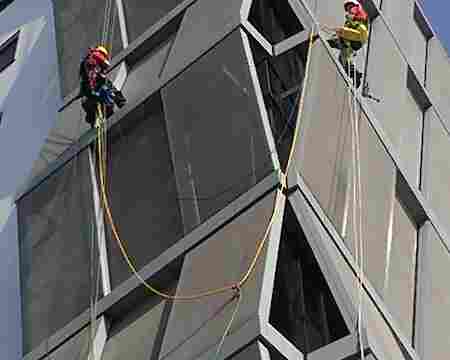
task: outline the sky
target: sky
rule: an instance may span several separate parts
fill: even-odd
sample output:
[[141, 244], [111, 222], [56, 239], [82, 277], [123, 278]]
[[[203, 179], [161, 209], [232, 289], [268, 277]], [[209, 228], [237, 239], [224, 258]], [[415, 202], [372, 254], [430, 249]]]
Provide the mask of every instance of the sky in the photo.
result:
[[432, 26], [432, 27], [447, 50], [447, 53], [450, 54], [450, 23], [449, 19], [450, 13], [450, 0], [420, 0], [426, 16], [429, 20]]

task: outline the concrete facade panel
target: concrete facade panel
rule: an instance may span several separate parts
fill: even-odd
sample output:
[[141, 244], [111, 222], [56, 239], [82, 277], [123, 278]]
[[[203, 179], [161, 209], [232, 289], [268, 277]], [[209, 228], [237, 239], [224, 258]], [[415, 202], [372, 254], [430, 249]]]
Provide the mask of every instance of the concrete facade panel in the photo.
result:
[[185, 232], [191, 230], [252, 186], [274, 169], [273, 163], [264, 126], [253, 85], [240, 31], [237, 30], [162, 90], [162, 94], [177, 185]]
[[382, 12], [400, 43], [402, 49], [407, 57], [408, 61], [414, 69], [421, 83], [423, 83], [425, 76], [426, 46], [427, 48], [426, 40], [420, 29], [414, 20], [414, 10], [415, 0], [403, 0], [401, 1], [383, 1], [382, 6]]
[[182, 0], [160, 0], [143, 3], [141, 0], [123, 0], [129, 40], [131, 42], [135, 40], [150, 27], [163, 17], [178, 5], [184, 1]]
[[[353, 231], [353, 182], [352, 129], [351, 122], [355, 123], [355, 117], [350, 115], [350, 105], [345, 84], [322, 46], [315, 45], [312, 55], [310, 81], [306, 94], [301, 122], [301, 130], [294, 156], [295, 166], [315, 195], [322, 207], [343, 237], [349, 249], [356, 255], [356, 246]], [[376, 289], [382, 294], [386, 261], [386, 245], [391, 204], [395, 189], [395, 167], [369, 125], [366, 117], [358, 112], [360, 139], [360, 166], [362, 193], [361, 209], [362, 223], [362, 237], [366, 250], [366, 267], [370, 278]]]
[[334, 0], [332, 1], [310, 0], [304, 0], [306, 4], [313, 13], [320, 24], [326, 25], [327, 27], [334, 28], [342, 26], [345, 21], [345, 14], [342, 1], [338, 1]]
[[450, 269], [450, 256], [447, 249], [429, 222], [424, 227], [424, 235], [422, 239], [423, 252], [421, 268], [422, 274], [420, 286], [422, 290], [418, 297], [420, 297], [417, 321], [419, 322], [417, 337], [418, 349], [419, 353], [423, 359], [444, 359], [450, 356], [450, 350], [448, 345], [450, 342], [450, 334], [447, 330], [448, 324], [450, 320], [450, 314], [448, 311], [450, 304], [450, 290], [448, 286], [448, 276]]
[[1, 205], [0, 247], [0, 282], [2, 285], [0, 300], [4, 305], [0, 307], [0, 318], [3, 319], [3, 324], [0, 328], [0, 354], [6, 359], [16, 360], [21, 358], [22, 350], [22, 339], [21, 320], [19, 268], [19, 259], [17, 239], [18, 238], [17, 211], [10, 201], [0, 201]]
[[145, 91], [148, 90], [149, 86], [156, 90], [161, 87], [161, 81], [160, 77], [174, 40], [172, 37], [167, 40], [158, 46], [136, 64], [132, 68], [128, 70], [128, 75], [122, 91], [129, 104], [134, 104]]
[[69, 147], [82, 136], [81, 135], [91, 128], [88, 123], [84, 121], [84, 113], [81, 107], [80, 101], [77, 101], [60, 113], [58, 113], [58, 117], [55, 125], [50, 131], [42, 147], [41, 148], [38, 156], [33, 163], [33, 167], [28, 177], [28, 182], [24, 185], [23, 189], [27, 189], [35, 177], [41, 174]]
[[[409, 117], [409, 112], [405, 104], [407, 93], [407, 64], [397, 49], [394, 41], [381, 18], [377, 18], [373, 23], [372, 28], [372, 35], [370, 47], [370, 55], [368, 65], [368, 80], [371, 92], [376, 95], [381, 97], [381, 103], [370, 102], [371, 109], [379, 122], [381, 123], [389, 139], [393, 144], [401, 155], [411, 148], [401, 149], [403, 143], [408, 144], [409, 141], [401, 137], [404, 136], [403, 128], [411, 129], [411, 122], [416, 123], [416, 120]], [[409, 155], [404, 158], [409, 159], [415, 157]], [[382, 69], [382, 76], [380, 76], [380, 69]], [[408, 129], [408, 134], [412, 131]]]
[[190, 7], [186, 11], [162, 76], [163, 80], [170, 79], [212, 47], [238, 26], [241, 22], [240, 13], [242, 0], [231, 0], [227, 2], [227, 6], [224, 8], [222, 0], [198, 0]]
[[[271, 193], [257, 203], [187, 255], [184, 262], [176, 295], [197, 293], [202, 290], [215, 288], [235, 283], [242, 278], [255, 254], [256, 249], [265, 232], [274, 208], [275, 193]], [[159, 359], [192, 359], [196, 358], [209, 349], [217, 345], [236, 307], [236, 299], [232, 300], [233, 293], [229, 292], [190, 302], [175, 302], [170, 315]], [[265, 251], [264, 249], [257, 264], [254, 273], [242, 290], [242, 297], [235, 320], [231, 327], [230, 334], [234, 333], [253, 317], [257, 316], [263, 278]]]
[[412, 340], [413, 330], [414, 301], [415, 293], [415, 274], [416, 262], [417, 240], [417, 231], [416, 226], [410, 219], [407, 213], [397, 198], [394, 200], [392, 230], [388, 235], [387, 248], [387, 257], [383, 293], [383, 297], [389, 309], [400, 325], [402, 330], [407, 338]]
[[450, 71], [448, 70], [450, 66], [449, 58], [445, 50], [436, 37], [429, 39], [427, 71], [427, 78], [426, 85], [431, 95], [433, 101], [436, 103], [437, 107], [444, 118], [444, 120], [448, 128], [450, 125]]
[[230, 359], [234, 360], [271, 360], [268, 349], [259, 341], [247, 347], [242, 351], [237, 354]]
[[420, 166], [422, 146], [423, 116], [423, 112], [422, 110], [414, 99], [411, 91], [407, 90], [406, 93], [404, 112], [402, 119], [398, 119], [402, 127], [399, 132], [398, 141], [399, 146], [398, 147], [400, 158], [402, 161], [403, 168], [405, 169], [408, 180], [418, 187], [419, 187]]
[[162, 301], [157, 305], [138, 318], [130, 324], [123, 328], [115, 331], [110, 331], [111, 334], [105, 346], [101, 360], [119, 360], [123, 359], [144, 360], [149, 360], [154, 349], [166, 301]]
[[87, 327], [78, 334], [69, 340], [65, 343], [59, 348], [55, 351], [46, 357], [45, 360], [75, 360], [88, 359], [90, 355], [91, 328]]
[[448, 233], [450, 230], [450, 192], [448, 186], [448, 179], [450, 176], [450, 166], [447, 155], [450, 150], [450, 139], [448, 133], [432, 108], [425, 113], [425, 137], [427, 142], [424, 159], [424, 190], [426, 198], [429, 200], [434, 210]]

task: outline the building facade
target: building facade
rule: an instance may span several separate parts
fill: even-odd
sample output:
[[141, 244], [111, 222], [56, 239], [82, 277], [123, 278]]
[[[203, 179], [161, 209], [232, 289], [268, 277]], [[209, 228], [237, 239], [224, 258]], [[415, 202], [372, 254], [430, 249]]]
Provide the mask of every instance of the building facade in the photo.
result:
[[[450, 266], [450, 161], [450, 63], [419, 3], [412, 0], [363, 0], [371, 19], [369, 41], [353, 60], [363, 72], [365, 86], [355, 90], [328, 41], [332, 29], [342, 25], [344, 14], [342, 0], [170, 0], [146, 2], [135, 0], [26, 1], [14, 0], [0, 5], [0, 153], [5, 169], [0, 186], [1, 270], [4, 324], [0, 328], [0, 350], [7, 359], [45, 360], [294, 359], [334, 360], [367, 359], [447, 359], [450, 355], [450, 284], [446, 281]], [[98, 133], [85, 122], [78, 95], [78, 66], [87, 48], [100, 43], [110, 47], [113, 57], [109, 76], [129, 101], [107, 121], [106, 161], [100, 163], [95, 148]], [[311, 43], [310, 33], [321, 35]]]

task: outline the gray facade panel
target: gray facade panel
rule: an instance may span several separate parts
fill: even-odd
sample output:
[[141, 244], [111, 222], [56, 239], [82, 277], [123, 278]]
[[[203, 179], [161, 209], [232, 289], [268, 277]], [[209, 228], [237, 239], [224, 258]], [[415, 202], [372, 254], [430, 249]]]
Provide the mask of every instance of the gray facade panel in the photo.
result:
[[127, 99], [128, 103], [133, 104], [146, 92], [151, 88], [156, 89], [160, 88], [162, 82], [160, 78], [161, 72], [162, 72], [171, 48], [173, 41], [173, 35], [171, 37], [159, 45], [148, 54], [143, 57], [137, 64], [134, 64], [132, 68], [128, 70], [128, 75], [122, 91], [124, 95]]
[[184, 0], [157, 0], [143, 2], [140, 0], [123, 0], [125, 11], [125, 18], [126, 18], [129, 41], [131, 42], [135, 40], [151, 26], [163, 17], [183, 1]]
[[392, 229], [388, 235], [387, 248], [387, 255], [383, 293], [383, 297], [387, 306], [393, 315], [398, 321], [405, 336], [412, 341], [414, 308], [415, 288], [416, 253], [417, 249], [417, 230], [416, 226], [409, 217], [409, 215], [398, 199], [396, 198], [392, 209], [393, 215]]
[[239, 29], [189, 68], [162, 91], [168, 129], [168, 133], [172, 154], [185, 231], [189, 231], [247, 190], [274, 169], [249, 69], [240, 31]]
[[157, 338], [162, 316], [166, 302], [162, 301], [130, 323], [126, 327], [116, 330], [113, 328], [110, 332], [111, 334], [105, 346], [104, 351], [102, 356], [102, 360], [120, 360], [124, 359], [143, 360], [149, 360], [154, 349]]
[[436, 104], [443, 117], [448, 128], [450, 128], [450, 73], [449, 69], [450, 65], [449, 57], [439, 40], [435, 37], [429, 40], [427, 71], [427, 88], [431, 95], [432, 99]]
[[430, 202], [434, 210], [448, 233], [450, 230], [450, 218], [449, 214], [450, 208], [450, 192], [448, 186], [448, 179], [450, 175], [450, 166], [447, 155], [450, 150], [450, 139], [447, 131], [434, 110], [431, 108], [425, 113], [425, 137], [427, 140], [424, 161], [424, 172], [423, 170], [425, 196]]
[[[322, 46], [316, 45], [312, 54], [311, 80], [306, 94], [304, 111], [302, 118], [301, 133], [294, 155], [294, 160], [300, 173], [311, 188], [321, 205], [335, 225], [337, 230], [343, 237], [349, 249], [356, 255], [356, 246], [353, 231], [353, 218], [352, 211], [354, 204], [352, 198], [353, 175], [352, 144], [352, 132], [351, 121], [355, 122], [355, 118], [350, 115], [350, 107], [346, 86]], [[395, 167], [378, 140], [364, 115], [358, 115], [360, 131], [360, 153], [362, 197], [362, 229], [364, 244], [366, 248], [366, 268], [374, 285], [381, 294], [383, 287], [384, 271], [386, 263], [386, 236], [388, 227], [391, 202], [395, 189]]]
[[163, 73], [163, 79], [170, 79], [214, 45], [240, 24], [240, 12], [242, 0], [229, 0], [224, 8], [222, 0], [198, 0], [192, 6], [188, 8], [185, 14], [176, 38], [165, 69]]
[[[373, 112], [382, 125], [392, 143], [396, 147], [401, 159], [405, 157], [405, 163], [411, 158], [411, 154], [404, 154], [405, 151], [413, 150], [408, 145], [411, 141], [417, 141], [418, 137], [408, 138], [406, 136], [412, 133], [411, 126], [420, 126], [415, 118], [411, 117], [411, 113], [405, 103], [407, 100], [407, 73], [408, 69], [407, 64], [398, 50], [393, 38], [381, 18], [377, 18], [374, 22], [372, 28], [372, 34], [370, 48], [370, 56], [368, 66], [368, 80], [370, 87], [372, 93], [378, 95], [382, 98], [380, 103], [371, 102], [370, 105]], [[383, 76], [378, 75], [381, 68], [383, 71]], [[403, 131], [404, 127], [408, 129], [407, 133]], [[407, 145], [405, 149], [403, 148], [403, 144]], [[419, 144], [414, 147], [417, 149]]]
[[92, 209], [92, 190], [90, 182], [89, 167], [86, 153], [82, 153], [39, 187], [18, 202], [18, 207], [23, 320], [24, 352], [27, 353], [89, 307], [90, 295], [95, 293], [90, 273], [91, 267], [90, 259], [97, 254], [91, 254], [91, 242], [96, 240]]
[[430, 223], [427, 223], [424, 227], [424, 235], [422, 239], [423, 253], [421, 267], [422, 275], [420, 281], [421, 289], [417, 321], [419, 322], [417, 336], [418, 350], [423, 359], [444, 359], [450, 356], [450, 350], [448, 345], [450, 342], [450, 336], [447, 330], [448, 324], [450, 320], [450, 314], [448, 310], [450, 303], [450, 290], [448, 284], [448, 276], [450, 269], [450, 255]]
[[92, 333], [90, 327], [86, 327], [79, 333], [65, 343], [59, 348], [47, 356], [44, 360], [82, 360], [86, 359], [90, 356], [91, 348], [91, 337]]
[[[21, 323], [20, 295], [19, 268], [19, 259], [17, 239], [18, 237], [17, 214], [17, 210], [7, 205], [7, 218], [1, 219], [0, 246], [0, 281], [2, 288], [0, 299], [1, 304], [0, 317], [3, 323], [0, 327], [0, 353], [4, 358], [13, 360], [20, 359], [22, 352], [22, 346], [21, 342], [22, 338]], [[2, 215], [6, 214], [1, 209]]]
[[240, 352], [232, 357], [230, 358], [233, 360], [275, 360], [269, 355], [269, 351], [267, 349], [262, 343], [258, 341], [250, 345]]
[[422, 144], [423, 120], [423, 111], [422, 109], [415, 100], [411, 91], [407, 91], [404, 105], [404, 112], [401, 123], [399, 151], [402, 162], [406, 171], [406, 175], [411, 182], [418, 188], [419, 184]]
[[423, 84], [425, 72], [426, 50], [427, 45], [426, 40], [414, 20], [414, 12], [415, 0], [403, 0], [401, 1], [384, 1], [382, 5], [382, 11], [394, 34], [397, 38], [408, 60], [412, 65], [421, 82]]
[[[257, 246], [262, 239], [273, 211], [276, 192], [272, 192], [187, 255], [185, 260], [176, 294], [180, 295], [197, 293], [201, 291], [235, 283], [242, 278], [255, 254]], [[175, 302], [170, 315], [159, 359], [193, 359], [217, 345], [227, 325], [236, 306], [236, 299], [232, 300], [233, 292], [229, 292], [215, 295], [192, 302]], [[232, 325], [230, 332], [232, 334], [244, 326], [246, 322], [253, 317], [257, 316], [258, 306], [263, 278], [265, 249], [256, 265], [254, 273], [242, 290], [242, 297], [235, 320]]]

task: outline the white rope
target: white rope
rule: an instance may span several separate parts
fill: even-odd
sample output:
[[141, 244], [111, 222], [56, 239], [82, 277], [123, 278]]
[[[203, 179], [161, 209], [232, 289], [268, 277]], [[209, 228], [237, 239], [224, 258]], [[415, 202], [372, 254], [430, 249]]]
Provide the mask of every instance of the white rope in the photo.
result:
[[359, 270], [357, 275], [358, 289], [357, 329], [359, 342], [359, 348], [361, 360], [364, 360], [364, 351], [362, 331], [362, 313], [363, 291], [363, 285], [362, 280], [364, 272], [364, 249], [362, 235], [362, 208], [360, 156], [360, 147], [359, 124], [357, 113], [356, 84], [356, 66], [349, 59], [347, 63], [348, 70], [348, 74], [351, 79], [352, 83], [348, 88], [348, 100], [350, 117], [352, 158], [351, 160], [352, 188], [352, 210], [353, 224], [352, 228], [355, 253], [355, 259]]
[[105, 10], [104, 14], [103, 23], [102, 35], [101, 40], [101, 44], [103, 45], [106, 43], [108, 35], [110, 31], [110, 25], [111, 21], [110, 18], [111, 16], [112, 0], [106, 0]]
[[353, 69], [354, 88], [355, 92], [353, 98], [354, 109], [353, 113], [355, 116], [354, 120], [355, 122], [355, 135], [356, 153], [355, 157], [356, 163], [356, 177], [358, 220], [358, 235], [360, 250], [359, 249], [360, 262], [359, 267], [360, 271], [359, 282], [358, 317], [358, 329], [360, 349], [361, 360], [364, 360], [364, 353], [362, 331], [363, 286], [364, 266], [364, 249], [362, 227], [362, 198], [361, 175], [360, 143], [359, 121], [356, 94], [356, 65]]

